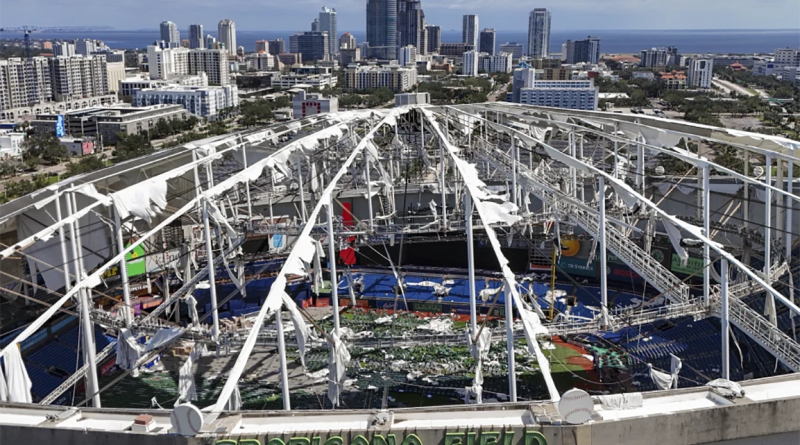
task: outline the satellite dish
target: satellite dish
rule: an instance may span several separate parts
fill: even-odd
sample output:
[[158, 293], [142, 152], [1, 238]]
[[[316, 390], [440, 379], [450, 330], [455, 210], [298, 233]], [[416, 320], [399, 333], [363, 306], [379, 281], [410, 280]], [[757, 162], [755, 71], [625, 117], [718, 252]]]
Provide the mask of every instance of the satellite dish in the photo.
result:
[[655, 173], [660, 176], [663, 175], [664, 175], [665, 171], [664, 167], [662, 166], [657, 166], [655, 170]]
[[593, 402], [589, 394], [582, 390], [578, 389], [571, 389], [562, 395], [562, 397], [558, 403], [558, 411], [565, 422], [575, 425], [582, 424], [591, 419], [593, 411]]
[[759, 165], [759, 166], [754, 167], [754, 170], [753, 170], [755, 177], [759, 177], [763, 175], [765, 172], [764, 167], [763, 167]]
[[192, 404], [187, 403], [175, 406], [170, 416], [173, 431], [180, 436], [196, 436], [202, 427], [203, 419], [201, 411]]

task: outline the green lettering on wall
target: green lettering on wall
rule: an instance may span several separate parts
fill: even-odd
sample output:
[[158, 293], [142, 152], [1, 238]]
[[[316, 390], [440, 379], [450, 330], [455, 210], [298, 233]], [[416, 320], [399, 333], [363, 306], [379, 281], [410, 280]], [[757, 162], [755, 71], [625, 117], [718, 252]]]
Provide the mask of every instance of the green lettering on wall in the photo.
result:
[[223, 440], [219, 440], [214, 443], [217, 445], [237, 445], [237, 442], [234, 440], [225, 439]]
[[445, 433], [444, 445], [464, 445], [463, 443], [465, 435], [464, 433]]
[[415, 434], [410, 434], [403, 439], [402, 445], [422, 445], [422, 442], [419, 437]]
[[481, 432], [480, 437], [480, 445], [498, 445], [498, 441], [500, 437], [500, 432]]
[[525, 445], [547, 445], [547, 441], [545, 437], [540, 432], [536, 431], [526, 431], [525, 436]]
[[288, 445], [311, 445], [311, 441], [309, 438], [305, 437], [293, 437], [289, 439]]
[[311, 445], [320, 445], [321, 439], [322, 438], [318, 436], [314, 436], [311, 440]]
[[325, 441], [325, 445], [343, 445], [343, 441], [342, 437], [338, 436], [333, 436], [329, 438]]
[[388, 434], [386, 438], [387, 440], [388, 445], [396, 445], [396, 435], [394, 434]]
[[261, 445], [260, 441], [257, 439], [243, 439], [239, 441], [239, 445]]
[[362, 435], [357, 435], [351, 440], [350, 445], [370, 445], [368, 440]]
[[514, 434], [515, 434], [513, 430], [509, 430], [505, 432], [503, 444], [506, 445], [512, 445]]
[[477, 434], [476, 432], [468, 432], [467, 434], [466, 432], [467, 438], [466, 445], [475, 445], [475, 441]]
[[388, 445], [388, 444], [385, 437], [379, 434], [374, 434], [372, 438], [372, 440], [371, 445]]
[[285, 445], [285, 442], [280, 438], [276, 438], [278, 437], [270, 439], [267, 443], [267, 445]]

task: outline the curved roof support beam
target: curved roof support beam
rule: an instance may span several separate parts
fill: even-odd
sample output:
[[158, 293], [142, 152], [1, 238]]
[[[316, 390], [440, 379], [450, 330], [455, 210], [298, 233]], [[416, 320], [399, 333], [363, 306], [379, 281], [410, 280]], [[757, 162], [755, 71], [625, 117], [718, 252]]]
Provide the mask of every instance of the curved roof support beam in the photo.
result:
[[506, 202], [499, 204], [482, 202], [488, 198], [486, 192], [480, 188], [485, 185], [479, 178], [473, 164], [470, 164], [459, 156], [460, 149], [452, 145], [441, 129], [431, 111], [420, 107], [419, 109], [436, 133], [439, 142], [443, 144], [463, 179], [484, 227], [502, 271], [506, 287], [506, 299], [510, 295], [520, 314], [522, 319], [528, 345], [536, 357], [552, 401], [556, 402], [561, 399], [551, 375], [549, 361], [543, 353], [535, 336], [547, 330], [542, 326], [537, 314], [533, 312], [526, 312], [519, 295], [518, 286], [513, 272], [508, 265], [508, 261], [503, 254], [494, 229], [490, 224], [501, 222], [509, 223], [513, 219], [519, 219], [518, 215], [512, 215], [511, 211], [517, 211], [516, 205]]
[[[285, 291], [287, 280], [287, 273], [297, 274], [303, 272], [303, 262], [310, 263], [316, 250], [310, 234], [314, 226], [312, 222], [317, 220], [323, 207], [327, 207], [328, 212], [332, 212], [331, 196], [339, 181], [360, 153], [372, 139], [377, 130], [384, 125], [392, 126], [402, 111], [407, 113], [408, 109], [396, 108], [389, 111], [387, 115], [363, 137], [325, 189], [308, 219], [308, 223], [304, 227], [271, 287], [269, 292], [255, 319], [237, 359], [215, 404], [207, 408], [211, 413], [206, 420], [210, 420], [217, 414], [223, 412], [240, 379], [255, 345], [259, 333], [268, 315], [274, 314], [288, 297]], [[295, 304], [290, 298], [288, 303]]]
[[[601, 131], [576, 124], [537, 117], [515, 115], [527, 119], [543, 121], [554, 124], [565, 125], [589, 133], [604, 137], [610, 140], [626, 143], [634, 143], [642, 146], [647, 149], [666, 154], [701, 168], [706, 165], [716, 170], [747, 183], [767, 189], [800, 202], [800, 196], [741, 174], [709, 160], [699, 157], [693, 153], [674, 147], [670, 149], [651, 145], [644, 142], [634, 141]], [[788, 161], [800, 163], [800, 158], [789, 156], [776, 152], [743, 145], [738, 148], [755, 151]], [[545, 144], [544, 140], [540, 141], [528, 135], [510, 127], [506, 127], [508, 131], [516, 131], [519, 137]], [[681, 133], [685, 136], [706, 139], [706, 138], [685, 133]], [[736, 145], [726, 141], [715, 141], [723, 144]], [[463, 110], [452, 108], [471, 116], [475, 116]], [[794, 154], [795, 148], [786, 148]]]
[[[177, 211], [170, 215], [137, 240], [131, 243], [121, 252], [113, 258], [101, 265], [90, 275], [83, 280], [77, 283], [57, 301], [21, 332], [0, 352], [0, 358], [4, 355], [8, 349], [30, 337], [38, 330], [68, 301], [82, 289], [90, 289], [102, 284], [102, 276], [108, 269], [117, 265], [131, 252], [149, 238], [158, 234], [164, 228], [183, 215], [190, 212], [205, 199], [210, 199], [247, 180], [255, 180], [260, 176], [265, 168], [274, 164], [276, 157], [290, 153], [294, 150], [319, 138], [320, 134], [334, 127], [345, 128], [350, 121], [345, 121], [317, 133], [302, 138], [287, 145], [273, 154], [257, 162], [201, 194], [195, 197]], [[354, 115], [351, 120], [355, 120], [359, 115]]]

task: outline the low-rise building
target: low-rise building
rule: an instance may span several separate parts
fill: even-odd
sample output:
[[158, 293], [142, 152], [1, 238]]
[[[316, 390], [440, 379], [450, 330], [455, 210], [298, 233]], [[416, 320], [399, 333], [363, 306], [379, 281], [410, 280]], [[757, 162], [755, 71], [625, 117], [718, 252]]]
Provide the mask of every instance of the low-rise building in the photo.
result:
[[507, 95], [507, 101], [531, 105], [582, 110], [596, 110], [598, 102], [599, 87], [594, 86], [594, 79], [582, 80], [560, 80], [556, 81], [536, 79], [535, 68], [519, 68], [514, 71], [512, 92]]
[[415, 67], [410, 68], [406, 68], [395, 65], [394, 66], [380, 67], [375, 66], [369, 67], [362, 67], [350, 65], [345, 72], [345, 84], [344, 89], [348, 91], [367, 90], [382, 88], [384, 87], [396, 92], [401, 92], [406, 91], [414, 87], [417, 82], [417, 72]]
[[272, 86], [285, 89], [292, 88], [298, 85], [309, 85], [309, 87], [314, 87], [322, 89], [328, 86], [332, 88], [337, 86], [338, 80], [336, 76], [329, 74], [315, 74], [311, 75], [299, 74], [286, 74], [272, 79]]
[[660, 79], [665, 89], [672, 90], [683, 90], [687, 88], [687, 77], [685, 71], [674, 71], [670, 72], [660, 72]]
[[792, 82], [795, 86], [800, 85], [800, 67], [796, 66], [784, 66], [778, 73], [781, 79], [788, 82]]
[[[64, 113], [64, 128], [67, 135], [74, 136], [93, 136], [103, 145], [114, 145], [117, 141], [117, 134], [131, 135], [145, 132], [154, 128], [160, 119], [173, 120], [177, 119], [186, 120], [190, 115], [182, 105], [156, 105], [142, 108], [130, 107], [102, 107]], [[31, 127], [40, 133], [56, 134], [56, 123], [59, 118], [59, 114], [39, 114], [31, 123]]]
[[338, 98], [334, 97], [328, 97], [326, 98], [319, 94], [307, 94], [303, 89], [295, 94], [292, 100], [293, 116], [296, 119], [303, 118], [311, 115], [338, 111]]
[[776, 74], [778, 67], [773, 61], [759, 60], [754, 63], [752, 70], [752, 76], [771, 76]]
[[264, 71], [271, 70], [275, 68], [275, 57], [268, 53], [263, 51], [259, 51], [261, 52], [248, 54], [245, 59], [247, 70]]
[[192, 75], [178, 76], [168, 80], [159, 79], [127, 78], [119, 82], [119, 93], [120, 97], [131, 97], [134, 90], [141, 89], [149, 89], [166, 87], [171, 86], [194, 87], [203, 87], [208, 86], [208, 78], [203, 71], [196, 75]]
[[298, 53], [280, 53], [276, 56], [280, 63], [284, 65], [289, 65], [289, 66], [297, 64], [302, 64], [303, 60], [302, 55]]
[[9, 131], [0, 132], [0, 161], [11, 159], [17, 159], [22, 157], [23, 146], [25, 135], [24, 133], [13, 132]]
[[425, 92], [417, 92], [415, 93], [403, 93], [395, 95], [395, 106], [416, 105], [430, 104], [430, 97], [429, 93]]
[[221, 110], [239, 106], [238, 89], [234, 84], [225, 86], [199, 87], [191, 87], [173, 86], [158, 88], [134, 90], [132, 97], [132, 104], [137, 107], [165, 104], [179, 104], [192, 114], [211, 120], [215, 120]]
[[66, 148], [68, 153], [72, 155], [80, 156], [92, 154], [95, 152], [96, 144], [95, 140], [90, 137], [75, 138], [71, 137], [63, 137], [59, 139], [60, 144]]
[[655, 73], [652, 71], [633, 71], [631, 74], [633, 79], [639, 79], [654, 80], [655, 78]]

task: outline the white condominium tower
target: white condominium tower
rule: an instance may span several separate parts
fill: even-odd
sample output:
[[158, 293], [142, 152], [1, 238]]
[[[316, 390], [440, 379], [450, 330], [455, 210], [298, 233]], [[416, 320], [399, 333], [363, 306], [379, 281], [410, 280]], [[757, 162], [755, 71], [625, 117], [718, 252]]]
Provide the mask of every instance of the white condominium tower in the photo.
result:
[[542, 8], [537, 8], [530, 12], [529, 18], [528, 37], [528, 55], [533, 58], [549, 58], [551, 18], [550, 12], [546, 9]]
[[236, 43], [236, 34], [235, 23], [229, 19], [222, 19], [218, 25], [218, 41], [222, 44], [224, 44], [225, 51], [230, 55], [236, 55], [237, 46]]

